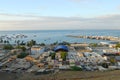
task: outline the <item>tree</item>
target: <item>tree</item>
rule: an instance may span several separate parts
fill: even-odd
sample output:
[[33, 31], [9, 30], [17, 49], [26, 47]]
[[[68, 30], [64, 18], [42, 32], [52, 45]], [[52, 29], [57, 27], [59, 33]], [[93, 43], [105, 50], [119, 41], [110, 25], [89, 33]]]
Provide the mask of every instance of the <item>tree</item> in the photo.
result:
[[9, 41], [7, 39], [6, 43], [9, 44]]
[[111, 57], [109, 61], [110, 61], [111, 64], [115, 64], [116, 62], [115, 57]]
[[23, 46], [18, 46], [15, 48], [20, 49], [22, 49], [22, 51], [26, 51], [26, 48]]
[[12, 48], [14, 47], [10, 44], [6, 44], [8, 45], [4, 45], [3, 49], [8, 50], [14, 49]]
[[20, 40], [17, 40], [17, 45], [21, 44], [20, 43]]
[[45, 43], [40, 43], [42, 44], [38, 44], [41, 46], [45, 46]]
[[27, 46], [32, 47], [34, 45], [36, 45], [36, 41], [32, 40], [27, 42]]
[[3, 39], [0, 39], [0, 43], [3, 43]]
[[107, 68], [108, 68], [109, 65], [106, 63], [102, 63], [102, 67]]
[[72, 66], [71, 69], [75, 71], [82, 71], [82, 68], [76, 66]]
[[57, 41], [53, 43], [53, 45], [57, 45], [58, 43], [58, 41]]
[[52, 59], [55, 59], [55, 55], [56, 53], [55, 52], [51, 52], [50, 55]]
[[17, 57], [18, 58], [23, 58], [27, 56], [28, 55], [30, 54], [28, 53], [22, 52], [24, 53], [20, 53]]
[[119, 44], [115, 44], [117, 45], [114, 47], [119, 48], [120, 48], [120, 43], [117, 43]]
[[[27, 46], [29, 46], [31, 48], [33, 45], [36, 45], [36, 41], [32, 40], [27, 42]], [[31, 49], [30, 48], [30, 53], [31, 53]]]
[[89, 45], [92, 47], [97, 47], [99, 45], [96, 43], [90, 43]]
[[65, 62], [66, 58], [66, 56], [69, 54], [66, 52], [61, 52], [61, 57]]
[[8, 43], [6, 42], [8, 41], [4, 40], [4, 44]]
[[20, 44], [21, 45], [25, 45], [26, 44], [23, 40]]

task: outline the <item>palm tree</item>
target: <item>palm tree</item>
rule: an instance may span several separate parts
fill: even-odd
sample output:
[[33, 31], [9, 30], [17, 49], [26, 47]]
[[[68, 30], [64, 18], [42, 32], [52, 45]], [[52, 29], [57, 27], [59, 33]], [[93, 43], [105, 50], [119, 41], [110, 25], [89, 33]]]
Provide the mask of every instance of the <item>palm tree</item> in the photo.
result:
[[31, 48], [33, 45], [36, 45], [36, 41], [32, 40], [27, 42], [27, 46], [29, 46], [30, 48], [30, 55], [31, 53]]
[[36, 41], [32, 40], [28, 42], [27, 41], [27, 46], [32, 47], [34, 45], [36, 45]]
[[6, 43], [9, 44], [9, 41], [7, 39]]
[[20, 40], [17, 40], [17, 45], [21, 44], [20, 43]]
[[4, 44], [8, 43], [6, 42], [8, 41], [4, 40]]
[[2, 40], [1, 38], [0, 43], [3, 43], [3, 39]]

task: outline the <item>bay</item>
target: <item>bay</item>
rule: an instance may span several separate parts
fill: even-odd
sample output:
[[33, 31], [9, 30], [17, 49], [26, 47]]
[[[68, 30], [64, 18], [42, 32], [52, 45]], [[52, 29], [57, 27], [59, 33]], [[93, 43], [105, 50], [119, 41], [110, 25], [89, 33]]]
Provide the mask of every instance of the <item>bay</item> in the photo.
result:
[[[16, 30], [18, 31], [0, 31], [0, 36], [5, 36], [12, 39], [10, 40], [11, 41], [9, 42], [14, 44], [16, 39], [17, 40], [18, 40], [26, 42], [32, 40], [32, 39], [36, 41], [38, 43], [42, 43], [49, 44], [53, 43], [57, 41], [59, 42], [66, 41], [72, 43], [76, 43], [74, 42], [79, 43], [97, 43], [102, 41], [106, 41], [104, 40], [94, 40], [86, 39], [78, 38], [66, 37], [66, 35], [74, 35], [78, 36], [81, 35], [86, 36], [84, 35], [89, 36], [111, 36], [120, 37], [120, 30], [18, 30], [20, 31]], [[11, 38], [14, 37], [18, 35], [24, 35], [28, 37], [24, 38], [20, 37], [18, 38]], [[5, 41], [7, 38], [4, 38]]]

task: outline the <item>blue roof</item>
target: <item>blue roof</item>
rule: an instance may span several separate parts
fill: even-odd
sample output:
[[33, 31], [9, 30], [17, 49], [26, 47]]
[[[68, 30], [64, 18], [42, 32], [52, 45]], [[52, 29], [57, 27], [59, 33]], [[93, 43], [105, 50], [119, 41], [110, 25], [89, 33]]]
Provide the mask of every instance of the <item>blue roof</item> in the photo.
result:
[[64, 45], [59, 45], [58, 47], [57, 45], [54, 49], [54, 51], [57, 51], [62, 49], [63, 50], [68, 51], [68, 47]]

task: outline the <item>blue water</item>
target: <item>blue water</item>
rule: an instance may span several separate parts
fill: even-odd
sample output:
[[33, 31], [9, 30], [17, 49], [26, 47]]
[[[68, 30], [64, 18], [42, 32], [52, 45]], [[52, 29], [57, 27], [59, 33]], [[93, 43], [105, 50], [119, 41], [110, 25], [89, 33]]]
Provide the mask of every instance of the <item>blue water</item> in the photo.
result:
[[[76, 42], [81, 43], [85, 42], [86, 43], [97, 43], [103, 41], [101, 40], [94, 40], [86, 39], [78, 38], [66, 37], [66, 35], [83, 35], [98, 36], [113, 36], [120, 37], [120, 30], [35, 30], [31, 31], [27, 30], [29, 31], [25, 30], [27, 31], [0, 31], [0, 36], [4, 36], [5, 35], [10, 36], [8, 37], [14, 36], [18, 34], [23, 34], [29, 36], [26, 38], [19, 38], [10, 40], [11, 43], [14, 43], [16, 39], [17, 40], [18, 40], [26, 42], [32, 39], [37, 41], [37, 43], [44, 43], [49, 44], [53, 43], [57, 41], [60, 42], [65, 41], [73, 43]], [[35, 35], [37, 36], [34, 36]]]

